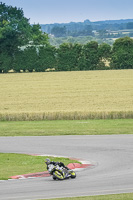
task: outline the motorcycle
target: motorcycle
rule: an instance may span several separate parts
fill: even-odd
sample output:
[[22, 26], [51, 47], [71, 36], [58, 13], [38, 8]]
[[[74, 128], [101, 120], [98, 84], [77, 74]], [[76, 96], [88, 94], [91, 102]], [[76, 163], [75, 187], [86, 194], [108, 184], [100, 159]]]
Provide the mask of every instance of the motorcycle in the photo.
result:
[[76, 178], [76, 173], [72, 170], [67, 170], [66, 168], [60, 167], [57, 165], [56, 166], [52, 164], [50, 165], [48, 170], [51, 175], [52, 175], [54, 180], [62, 180], [70, 178]]

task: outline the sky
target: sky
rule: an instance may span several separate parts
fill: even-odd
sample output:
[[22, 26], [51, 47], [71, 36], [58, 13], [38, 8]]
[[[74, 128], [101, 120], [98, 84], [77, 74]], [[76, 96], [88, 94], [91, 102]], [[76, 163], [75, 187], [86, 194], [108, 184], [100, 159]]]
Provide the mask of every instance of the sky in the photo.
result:
[[24, 12], [24, 16], [29, 19], [31, 19], [28, 21], [32, 24], [38, 24], [36, 23], [43, 24], [61, 23], [78, 22], [82, 22], [87, 19], [88, 19], [93, 22], [96, 21], [110, 20], [125, 19], [133, 19], [133, 0], [0, 0], [0, 2], [13, 6], [13, 7], [22, 8]]

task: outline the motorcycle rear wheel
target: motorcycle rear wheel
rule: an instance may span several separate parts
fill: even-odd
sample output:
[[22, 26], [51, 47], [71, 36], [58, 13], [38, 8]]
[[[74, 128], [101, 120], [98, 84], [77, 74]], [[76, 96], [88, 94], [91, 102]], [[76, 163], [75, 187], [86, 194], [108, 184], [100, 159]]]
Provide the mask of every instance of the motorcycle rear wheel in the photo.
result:
[[53, 180], [56, 180], [56, 178], [57, 177], [53, 176]]
[[57, 171], [53, 172], [53, 179], [56, 180], [56, 179], [60, 180], [64, 180], [64, 178], [62, 174]]
[[73, 171], [69, 173], [71, 173], [71, 178], [76, 178], [76, 173]]

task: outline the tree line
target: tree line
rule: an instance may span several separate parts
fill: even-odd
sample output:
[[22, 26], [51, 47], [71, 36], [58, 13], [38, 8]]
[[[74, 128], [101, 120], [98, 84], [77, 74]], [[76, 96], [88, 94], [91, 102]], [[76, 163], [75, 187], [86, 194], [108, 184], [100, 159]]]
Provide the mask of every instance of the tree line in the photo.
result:
[[[109, 44], [104, 43], [99, 45], [96, 41], [92, 41], [85, 44], [81, 44], [63, 43], [57, 48], [54, 46], [50, 45], [48, 35], [42, 31], [39, 24], [30, 25], [29, 20], [25, 18], [22, 9], [20, 9], [0, 3], [0, 73], [6, 73], [12, 70], [15, 72], [27, 72], [25, 71], [34, 72], [32, 71], [40, 72], [44, 72], [49, 70], [62, 71], [87, 70], [120, 69], [133, 69], [133, 41], [130, 37], [118, 38], [111, 47]], [[108, 60], [108, 66], [106, 63]]]

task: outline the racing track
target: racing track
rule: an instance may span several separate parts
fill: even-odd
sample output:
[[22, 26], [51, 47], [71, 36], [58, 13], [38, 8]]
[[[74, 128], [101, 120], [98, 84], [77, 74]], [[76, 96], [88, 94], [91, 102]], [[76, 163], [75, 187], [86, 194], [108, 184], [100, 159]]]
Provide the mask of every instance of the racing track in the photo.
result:
[[0, 152], [24, 153], [43, 154], [54, 154], [58, 155], [78, 158], [90, 161], [95, 162], [96, 166], [90, 169], [89, 168], [77, 173], [77, 178], [63, 181], [53, 181], [51, 177], [47, 177], [30, 179], [22, 179], [14, 180], [0, 181], [0, 200], [27, 200], [48, 198], [59, 197], [82, 196], [89, 195], [110, 194], [119, 193], [128, 193], [133, 192], [133, 134], [131, 135], [120, 135], [98, 136], [56, 136], [48, 137], [50, 136], [32, 137], [0, 137]]

